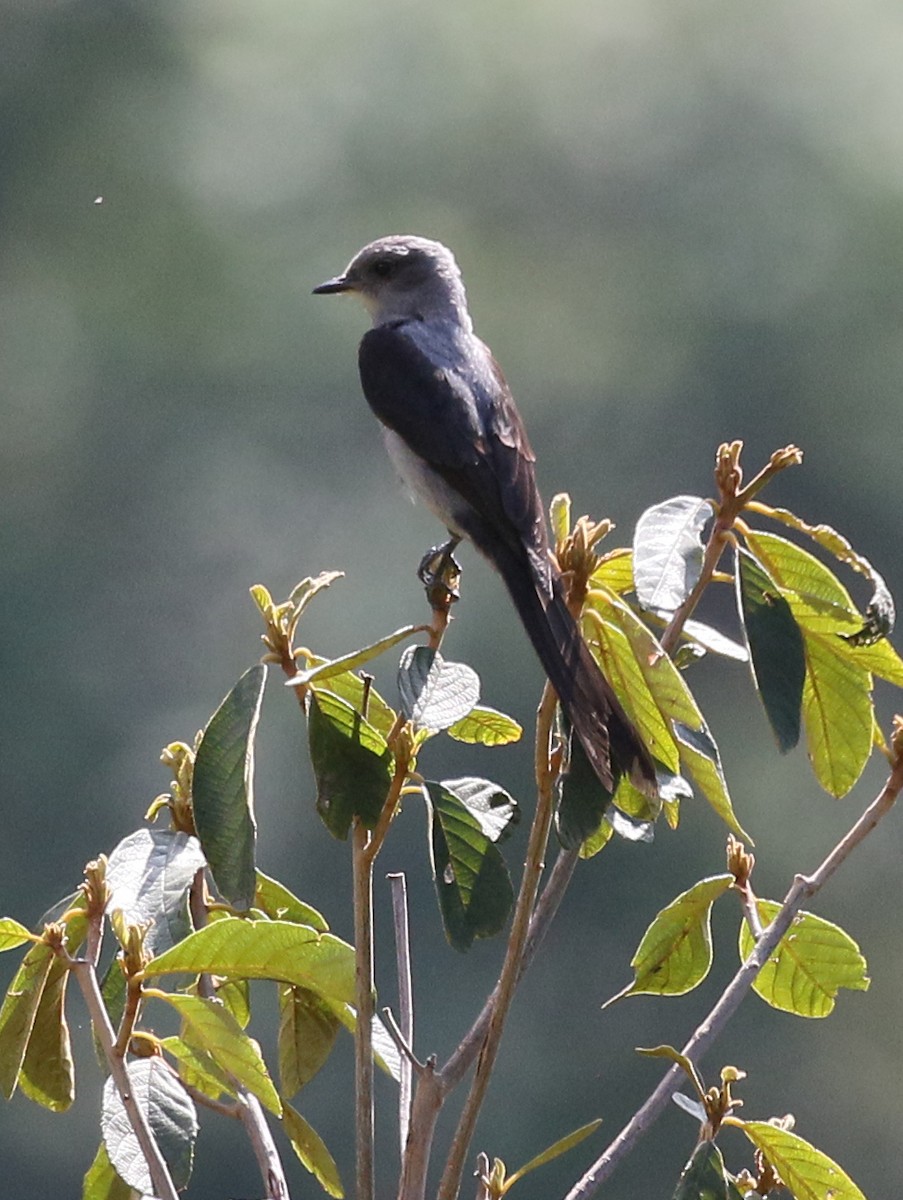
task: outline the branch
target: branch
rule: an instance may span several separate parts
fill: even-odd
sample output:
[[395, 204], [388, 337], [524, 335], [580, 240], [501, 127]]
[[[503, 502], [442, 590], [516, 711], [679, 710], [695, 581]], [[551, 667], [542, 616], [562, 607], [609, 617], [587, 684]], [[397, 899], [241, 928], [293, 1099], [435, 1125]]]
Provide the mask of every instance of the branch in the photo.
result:
[[[892, 769], [884, 788], [811, 876], [797, 875], [778, 913], [759, 939], [751, 955], [741, 967], [709, 1014], [693, 1034], [681, 1052], [694, 1063], [706, 1053], [737, 1009], [763, 966], [789, 928], [804, 902], [818, 892], [859, 844], [868, 836], [893, 806], [903, 786], [903, 717], [895, 719], [894, 754]], [[681, 1067], [675, 1064], [630, 1121], [567, 1195], [566, 1200], [585, 1200], [601, 1187], [662, 1113], [685, 1077]]]
[[400, 1027], [398, 1031], [408, 1049], [408, 1054], [401, 1053], [399, 1100], [399, 1132], [401, 1153], [403, 1154], [408, 1134], [413, 1086], [413, 1056], [414, 1022], [406, 880], [403, 873], [394, 873], [389, 875], [395, 932], [396, 958], [398, 985]]
[[238, 1116], [246, 1131], [252, 1146], [266, 1189], [267, 1200], [290, 1200], [288, 1186], [281, 1160], [269, 1127], [259, 1102], [256, 1097], [243, 1086], [238, 1087], [239, 1102]]
[[372, 858], [368, 853], [369, 833], [356, 817], [352, 832], [354, 933], [357, 1017], [355, 1035], [355, 1086], [356, 1200], [374, 1200], [374, 1115], [372, 1030], [374, 1011], [373, 986], [372, 869]]
[[550, 744], [557, 698], [551, 685], [546, 683], [537, 716], [536, 751], [537, 806], [531, 830], [526, 859], [506, 953], [484, 1041], [478, 1056], [474, 1077], [455, 1135], [437, 1195], [437, 1200], [453, 1200], [457, 1197], [464, 1165], [498, 1052], [504, 1027], [522, 969], [531, 920], [541, 875], [555, 806], [554, 784], [556, 773], [550, 762]]

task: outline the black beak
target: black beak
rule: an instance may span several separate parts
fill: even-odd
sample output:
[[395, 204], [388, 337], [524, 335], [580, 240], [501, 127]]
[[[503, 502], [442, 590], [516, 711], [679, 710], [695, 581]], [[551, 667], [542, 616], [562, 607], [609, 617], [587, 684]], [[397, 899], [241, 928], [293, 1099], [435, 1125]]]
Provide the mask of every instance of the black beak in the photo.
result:
[[313, 289], [311, 294], [333, 294], [345, 292], [351, 290], [353, 286], [349, 281], [346, 276], [338, 276], [324, 282]]

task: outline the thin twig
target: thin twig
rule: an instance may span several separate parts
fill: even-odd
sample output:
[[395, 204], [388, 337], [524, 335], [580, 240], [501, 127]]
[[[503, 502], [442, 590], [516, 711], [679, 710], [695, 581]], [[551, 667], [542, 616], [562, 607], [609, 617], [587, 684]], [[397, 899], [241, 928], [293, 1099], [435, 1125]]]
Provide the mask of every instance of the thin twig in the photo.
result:
[[453, 1200], [457, 1197], [466, 1158], [499, 1049], [502, 1034], [520, 974], [543, 865], [554, 812], [554, 770], [550, 767], [551, 737], [557, 698], [552, 686], [547, 682], [537, 715], [536, 751], [537, 805], [531, 830], [526, 859], [506, 953], [485, 1038], [478, 1056], [473, 1081], [455, 1134], [436, 1200]]
[[68, 962], [85, 999], [97, 1039], [101, 1047], [125, 1111], [147, 1165], [155, 1195], [161, 1200], [178, 1200], [178, 1194], [168, 1168], [147, 1121], [145, 1113], [135, 1098], [124, 1060], [115, 1050], [115, 1034], [102, 996], [94, 967], [90, 961], [73, 959]]
[[[736, 974], [716, 1004], [688, 1041], [682, 1053], [695, 1063], [708, 1051], [751, 987], [760, 970], [787, 931], [806, 900], [818, 892], [852, 852], [872, 831], [893, 806], [903, 786], [903, 723], [898, 716], [898, 730], [894, 740], [895, 757], [891, 773], [881, 792], [811, 876], [797, 875], [778, 913], [759, 939], [752, 953]], [[603, 1153], [567, 1195], [566, 1200], [586, 1200], [601, 1187], [662, 1113], [685, 1077], [682, 1069], [675, 1064], [641, 1107]]]
[[399, 1128], [400, 1146], [402, 1155], [407, 1141], [413, 1086], [413, 1064], [414, 1020], [406, 878], [403, 873], [390, 873], [388, 877], [391, 894], [395, 935], [399, 1012], [399, 1033], [410, 1054], [401, 1053], [399, 1100]]
[[243, 1086], [238, 1087], [239, 1104], [239, 1118], [245, 1129], [251, 1143], [261, 1175], [265, 1183], [267, 1200], [290, 1200], [288, 1186], [281, 1160], [269, 1127], [259, 1102], [256, 1097]]
[[356, 1200], [374, 1200], [374, 1095], [372, 1033], [374, 1011], [373, 988], [372, 873], [372, 858], [367, 854], [369, 833], [356, 817], [352, 832], [353, 892], [357, 1016], [355, 1038], [356, 1186]]

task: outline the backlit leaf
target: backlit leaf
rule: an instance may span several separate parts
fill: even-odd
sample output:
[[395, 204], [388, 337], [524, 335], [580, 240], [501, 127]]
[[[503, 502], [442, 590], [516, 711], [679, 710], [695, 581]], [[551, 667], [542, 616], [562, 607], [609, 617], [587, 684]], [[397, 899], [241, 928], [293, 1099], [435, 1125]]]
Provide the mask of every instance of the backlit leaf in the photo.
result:
[[325, 1063], [334, 1045], [340, 1024], [332, 1008], [313, 992], [308, 989], [279, 984], [279, 1024], [278, 1037], [279, 1071], [282, 1096], [291, 1097], [314, 1077]]
[[522, 726], [508, 715], [491, 708], [477, 705], [472, 708], [468, 714], [451, 725], [446, 731], [449, 736], [456, 740], [464, 743], [497, 746], [513, 743], [521, 738], [523, 731]]
[[315, 909], [295, 896], [285, 885], [258, 870], [254, 905], [272, 919], [288, 921], [308, 926], [323, 932], [328, 931], [328, 926], [324, 917]]
[[767, 1122], [737, 1121], [739, 1127], [774, 1167], [795, 1200], [866, 1200], [865, 1196], [850, 1178], [834, 1161], [793, 1132]]
[[871, 696], [871, 677], [866, 670], [839, 656], [820, 639], [809, 637], [806, 641], [807, 671], [803, 696], [803, 711], [809, 756], [819, 784], [832, 795], [839, 798], [849, 791], [859, 778], [871, 752], [873, 725], [873, 708]]
[[309, 1124], [290, 1104], [285, 1103], [283, 1114], [283, 1127], [298, 1158], [309, 1172], [313, 1174], [328, 1195], [338, 1198], [345, 1196], [335, 1162], [322, 1140]]
[[394, 759], [383, 736], [348, 703], [329, 692], [317, 691], [311, 694], [308, 727], [310, 755], [317, 786], [317, 809], [330, 832], [339, 839], [346, 839], [354, 817], [358, 817], [365, 827], [373, 829], [379, 818], [394, 771]]
[[118, 1176], [109, 1159], [105, 1145], [101, 1142], [94, 1160], [84, 1177], [81, 1200], [133, 1200], [134, 1193], [127, 1183]]
[[420, 626], [409, 625], [399, 629], [374, 643], [333, 660], [322, 660], [310, 666], [288, 682], [287, 686], [294, 686], [316, 682], [322, 686], [326, 681], [344, 673], [355, 671], [361, 666], [395, 646], [400, 642], [420, 631]]

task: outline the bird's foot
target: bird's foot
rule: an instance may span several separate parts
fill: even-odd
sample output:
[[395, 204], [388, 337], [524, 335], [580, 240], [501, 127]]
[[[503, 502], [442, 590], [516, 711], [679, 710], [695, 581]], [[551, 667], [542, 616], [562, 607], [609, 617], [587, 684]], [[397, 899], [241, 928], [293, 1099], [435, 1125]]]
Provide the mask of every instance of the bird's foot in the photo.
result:
[[453, 552], [461, 539], [453, 535], [447, 542], [433, 547], [424, 555], [417, 569], [417, 574], [426, 591], [430, 603], [433, 608], [446, 608], [459, 599], [458, 585], [460, 580], [461, 568], [454, 556]]

